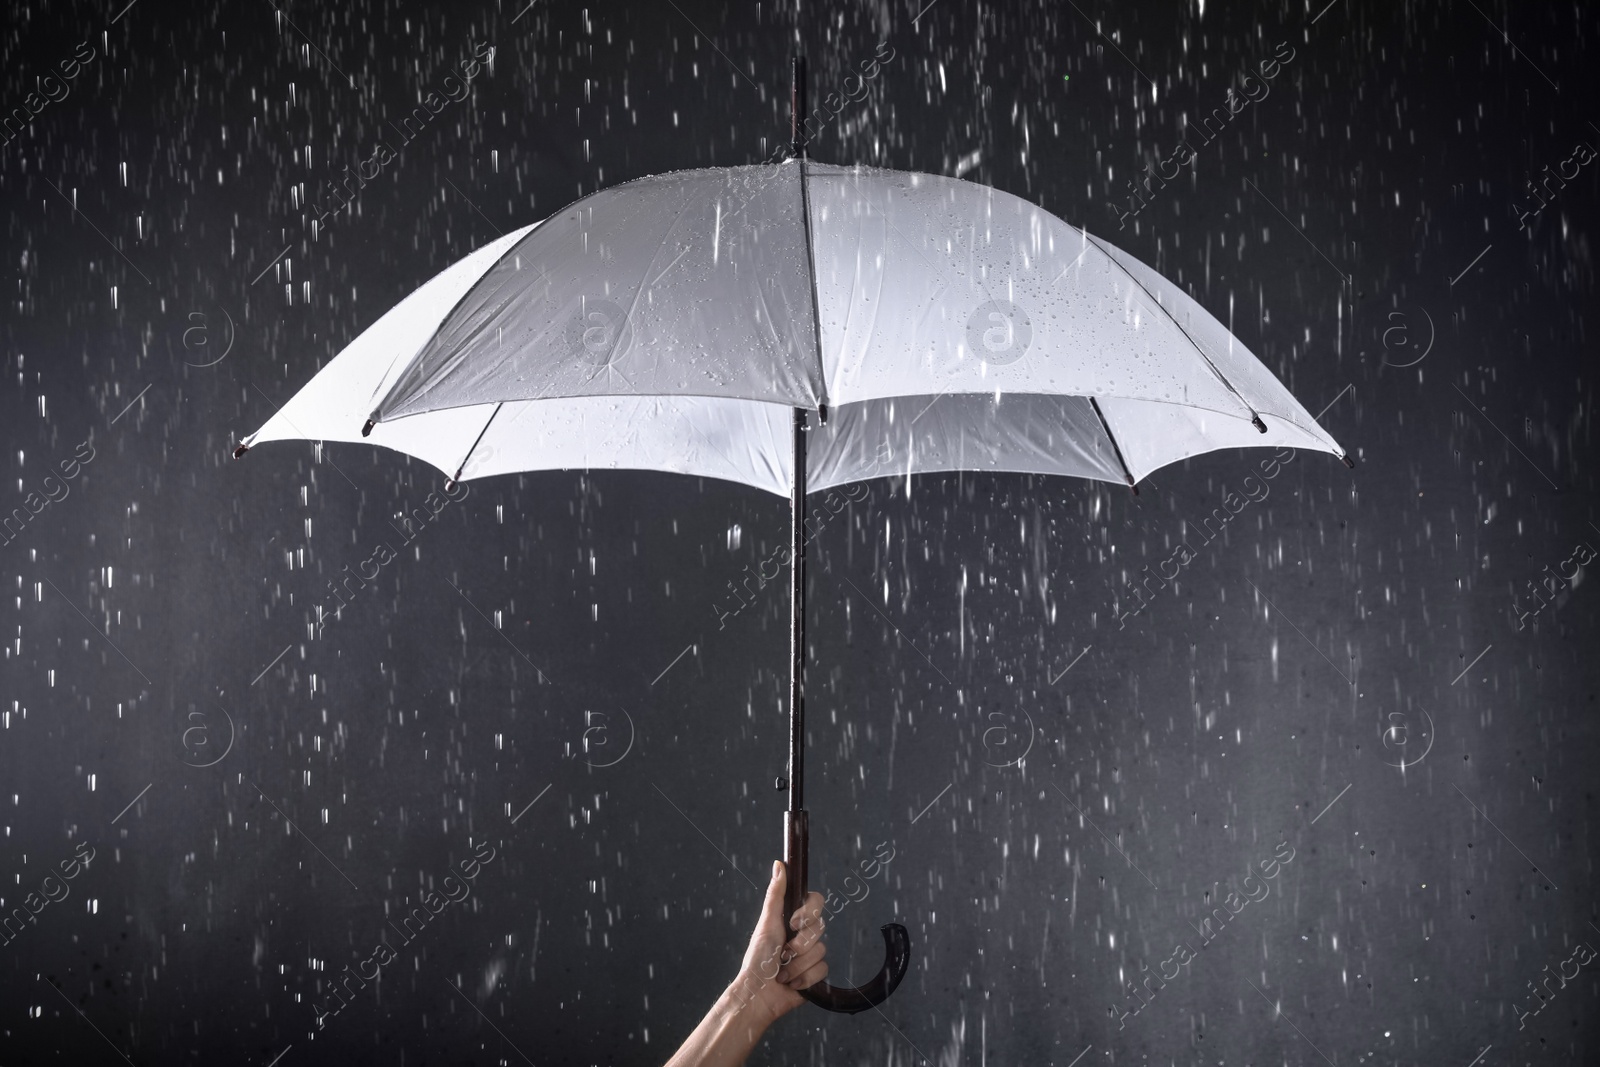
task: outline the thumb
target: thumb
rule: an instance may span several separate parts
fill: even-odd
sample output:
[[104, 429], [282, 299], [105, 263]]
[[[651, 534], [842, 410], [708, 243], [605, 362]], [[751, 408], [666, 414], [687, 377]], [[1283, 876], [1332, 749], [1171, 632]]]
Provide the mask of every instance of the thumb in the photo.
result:
[[785, 896], [787, 877], [785, 866], [782, 861], [774, 861], [772, 875], [765, 893], [762, 910], [763, 921], [775, 915], [782, 922], [782, 912]]
[[[759, 977], [765, 982], [775, 979], [781, 968], [780, 953], [787, 934], [782, 919], [786, 881], [786, 873], [782, 861], [775, 861], [771, 878], [765, 893], [760, 917], [751, 936], [750, 949], [752, 956], [746, 965], [753, 965]], [[774, 922], [786, 932], [775, 942], [771, 941], [770, 932]]]

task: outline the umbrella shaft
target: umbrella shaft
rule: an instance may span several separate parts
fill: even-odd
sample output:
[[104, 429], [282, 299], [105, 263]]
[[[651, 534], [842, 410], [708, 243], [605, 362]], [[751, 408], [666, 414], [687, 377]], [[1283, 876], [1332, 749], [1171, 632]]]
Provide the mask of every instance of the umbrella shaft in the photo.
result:
[[805, 652], [806, 443], [807, 412], [797, 407], [793, 414], [793, 483], [791, 503], [791, 672], [790, 697], [789, 811], [799, 813], [804, 808], [804, 713], [803, 676]]
[[[805, 650], [805, 570], [807, 478], [806, 443], [807, 411], [798, 407], [793, 410], [791, 525], [791, 640], [789, 808], [785, 816], [784, 862], [788, 873], [784, 913], [786, 927], [790, 916], [804, 903], [808, 886], [808, 819], [804, 807], [804, 713], [803, 680]], [[791, 146], [804, 165], [808, 137], [803, 118], [806, 110], [806, 71], [804, 57], [794, 58], [791, 105]]]

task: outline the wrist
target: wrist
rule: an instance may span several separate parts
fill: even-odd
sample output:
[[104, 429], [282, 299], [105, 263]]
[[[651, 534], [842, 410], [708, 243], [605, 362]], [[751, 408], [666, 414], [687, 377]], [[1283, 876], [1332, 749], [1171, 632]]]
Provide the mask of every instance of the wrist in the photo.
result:
[[752, 971], [741, 970], [719, 999], [718, 1005], [731, 1020], [736, 1020], [754, 1028], [758, 1034], [763, 1032], [777, 1020], [778, 1015], [761, 992], [776, 979], [767, 979]]

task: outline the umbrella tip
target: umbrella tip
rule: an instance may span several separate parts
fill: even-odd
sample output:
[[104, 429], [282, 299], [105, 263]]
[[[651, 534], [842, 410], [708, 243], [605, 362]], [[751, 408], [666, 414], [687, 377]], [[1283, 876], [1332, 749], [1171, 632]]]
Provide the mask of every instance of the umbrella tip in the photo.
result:
[[1252, 414], [1252, 423], [1259, 432], [1263, 434], [1268, 432], [1267, 427], [1258, 414]]
[[447, 493], [452, 492], [458, 483], [453, 477], [446, 480], [444, 488]]
[[1139, 497], [1139, 490], [1132, 476], [1125, 474], [1125, 480], [1134, 497]]
[[241, 443], [232, 451], [232, 457], [236, 460], [243, 457], [250, 447], [248, 444]]
[[819, 425], [826, 425], [828, 420], [828, 408], [826, 404], [819, 404]]
[[375, 426], [375, 421], [369, 418], [365, 423], [362, 429], [361, 433], [364, 438], [369, 436]]
[[1349, 469], [1354, 469], [1356, 464], [1347, 454], [1339, 456], [1344, 465]]

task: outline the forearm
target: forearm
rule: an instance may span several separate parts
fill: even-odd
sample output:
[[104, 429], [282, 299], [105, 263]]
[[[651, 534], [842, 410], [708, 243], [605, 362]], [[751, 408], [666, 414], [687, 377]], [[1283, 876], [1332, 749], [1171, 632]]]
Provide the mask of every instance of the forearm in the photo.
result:
[[772, 1021], [770, 1013], [761, 1003], [741, 994], [743, 976], [737, 981], [723, 993], [665, 1067], [740, 1067], [759, 1042]]

